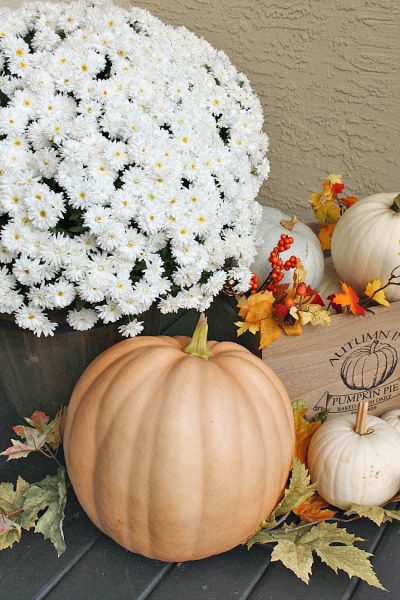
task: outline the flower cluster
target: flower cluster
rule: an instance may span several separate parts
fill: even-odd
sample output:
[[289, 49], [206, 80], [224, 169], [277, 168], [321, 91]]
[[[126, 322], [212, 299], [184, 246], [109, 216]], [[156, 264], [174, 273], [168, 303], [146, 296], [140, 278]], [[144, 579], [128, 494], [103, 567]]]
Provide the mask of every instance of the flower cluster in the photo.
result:
[[[238, 327], [237, 337], [249, 331], [253, 334], [260, 333], [260, 342], [259, 349], [264, 349], [280, 337], [282, 331], [289, 336], [296, 336], [301, 335], [303, 326], [309, 324], [313, 326], [322, 325], [330, 325], [331, 321], [329, 310], [325, 310], [324, 303], [318, 293], [306, 284], [306, 272], [299, 258], [293, 256], [284, 263], [279, 257], [279, 252], [289, 249], [294, 239], [282, 233], [277, 245], [270, 253], [271, 272], [263, 284], [259, 288], [257, 277], [252, 279], [249, 291], [238, 299], [238, 316], [244, 320], [234, 323]], [[294, 269], [292, 287], [287, 284], [279, 284], [282, 267], [286, 270]]]
[[57, 325], [48, 317], [48, 310], [67, 309], [69, 325], [79, 330], [89, 329], [99, 320], [108, 324], [127, 316], [128, 324], [120, 327], [122, 335], [137, 335], [143, 327], [136, 318], [155, 303], [163, 313], [192, 308], [204, 311], [228, 280], [238, 293], [247, 290], [255, 251], [254, 236], [261, 209], [254, 199], [270, 168], [266, 155], [269, 140], [262, 131], [263, 111], [245, 76], [237, 72], [225, 55], [183, 28], [173, 29], [139, 8], [122, 9], [105, 0], [68, 3], [30, 2], [17, 10], [0, 7], [0, 313], [14, 314], [18, 325], [40, 335], [52, 335]]
[[344, 190], [345, 186], [342, 175], [338, 174], [330, 174], [322, 184], [322, 192], [318, 193], [312, 193], [310, 197], [310, 202], [316, 218], [320, 224], [319, 238], [323, 250], [329, 250], [331, 246], [331, 241], [332, 235], [338, 220], [345, 210], [359, 200], [354, 196], [341, 196]]

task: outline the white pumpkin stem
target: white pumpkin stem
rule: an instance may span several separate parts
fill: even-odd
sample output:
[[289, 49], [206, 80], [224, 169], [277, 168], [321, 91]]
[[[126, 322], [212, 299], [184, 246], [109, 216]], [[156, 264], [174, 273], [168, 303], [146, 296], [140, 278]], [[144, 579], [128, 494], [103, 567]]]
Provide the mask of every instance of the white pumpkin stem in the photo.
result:
[[357, 409], [356, 420], [354, 428], [355, 433], [362, 435], [366, 435], [372, 431], [367, 428], [368, 403], [369, 401], [363, 401], [365, 402], [360, 402]]
[[290, 231], [292, 231], [297, 223], [298, 223], [298, 219], [297, 219], [296, 215], [292, 215], [291, 219], [289, 220], [281, 220], [280, 223], [281, 226]]
[[207, 360], [213, 356], [213, 352], [208, 348], [207, 344], [208, 326], [207, 319], [204, 313], [201, 313], [198, 323], [192, 337], [191, 341], [182, 351], [188, 354], [202, 359]]
[[400, 194], [398, 194], [394, 199], [392, 205], [391, 204], [391, 209], [395, 212], [399, 213], [400, 211]]

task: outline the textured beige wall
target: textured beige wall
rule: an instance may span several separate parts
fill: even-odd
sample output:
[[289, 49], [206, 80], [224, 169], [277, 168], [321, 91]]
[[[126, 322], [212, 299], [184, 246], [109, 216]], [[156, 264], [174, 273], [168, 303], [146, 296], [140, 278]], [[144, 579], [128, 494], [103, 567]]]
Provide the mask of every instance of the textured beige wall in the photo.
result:
[[[185, 25], [228, 54], [237, 67], [248, 75], [256, 91], [262, 99], [265, 112], [265, 128], [271, 139], [271, 175], [262, 192], [262, 202], [295, 210], [304, 218], [311, 218], [307, 203], [309, 192], [319, 188], [320, 182], [327, 172], [344, 172], [351, 193], [366, 194], [383, 190], [400, 191], [400, 172], [398, 152], [400, 145], [400, 0], [139, 0], [133, 2], [174, 25]], [[1, 0], [3, 4], [19, 5], [19, 0]], [[119, 4], [128, 6], [131, 0], [120, 0]]]

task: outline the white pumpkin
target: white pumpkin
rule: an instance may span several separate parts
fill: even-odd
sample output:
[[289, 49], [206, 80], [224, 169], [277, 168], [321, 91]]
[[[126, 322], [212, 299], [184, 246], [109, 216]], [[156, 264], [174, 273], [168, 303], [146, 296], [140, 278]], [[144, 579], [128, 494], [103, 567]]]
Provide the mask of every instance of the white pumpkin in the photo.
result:
[[340, 279], [336, 271], [331, 257], [325, 258], [325, 268], [323, 278], [318, 288], [319, 294], [322, 300], [326, 301], [327, 297], [333, 294], [343, 293], [343, 288], [342, 290]]
[[[368, 197], [361, 200], [349, 208], [338, 221], [332, 237], [331, 251], [334, 265], [340, 278], [351, 286], [359, 293], [363, 291], [367, 282], [379, 278], [383, 285], [387, 282], [392, 270], [400, 264], [400, 197], [395, 193], [380, 193]], [[400, 286], [391, 285], [384, 291], [389, 302], [400, 300]]]
[[400, 433], [400, 409], [394, 409], [390, 411], [389, 411], [381, 416], [381, 418], [393, 427]]
[[[290, 249], [280, 254], [284, 262], [293, 255], [300, 258], [307, 272], [306, 282], [314, 289], [318, 288], [323, 276], [324, 268], [324, 258], [319, 240], [310, 227], [292, 218], [275, 208], [262, 206], [262, 218], [257, 229], [257, 238], [261, 241], [256, 258], [252, 266], [252, 270], [258, 277], [260, 285], [264, 282], [271, 269], [268, 260], [269, 254], [277, 244], [282, 233], [292, 236], [294, 241]], [[293, 271], [284, 272], [284, 277], [280, 283], [293, 283]]]
[[400, 436], [393, 427], [380, 418], [367, 415], [368, 403], [361, 403], [356, 419], [355, 415], [341, 415], [327, 420], [312, 437], [308, 453], [308, 464], [312, 481], [317, 483], [318, 492], [329, 503], [342, 509], [347, 509], [354, 504], [377, 506], [387, 502], [400, 490]]

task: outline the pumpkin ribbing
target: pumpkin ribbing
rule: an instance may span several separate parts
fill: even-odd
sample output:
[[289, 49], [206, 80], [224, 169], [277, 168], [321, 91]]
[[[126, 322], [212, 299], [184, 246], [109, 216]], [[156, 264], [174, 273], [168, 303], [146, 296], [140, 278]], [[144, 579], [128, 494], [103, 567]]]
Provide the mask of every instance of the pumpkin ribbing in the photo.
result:
[[224, 551], [244, 541], [270, 512], [279, 498], [287, 479], [293, 448], [293, 419], [287, 395], [277, 376], [260, 360], [245, 349], [231, 342], [208, 342], [208, 348], [214, 355], [207, 361], [184, 353], [190, 338], [161, 338], [142, 337], [120, 343], [107, 351], [89, 366], [78, 383], [71, 401], [65, 432], [65, 453], [71, 480], [82, 506], [98, 527], [126, 548], [154, 558], [178, 561], [195, 559]]

